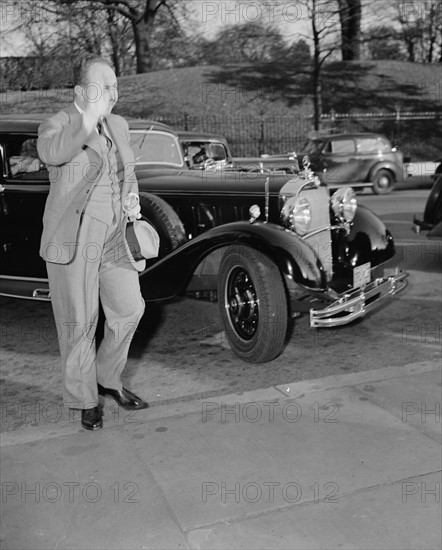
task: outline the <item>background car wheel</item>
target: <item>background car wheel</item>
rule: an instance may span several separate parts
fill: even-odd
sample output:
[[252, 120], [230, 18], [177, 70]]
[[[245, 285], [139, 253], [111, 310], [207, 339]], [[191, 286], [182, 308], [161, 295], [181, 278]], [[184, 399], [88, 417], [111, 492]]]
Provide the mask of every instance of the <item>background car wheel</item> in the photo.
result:
[[139, 193], [142, 218], [149, 222], [158, 232], [160, 239], [160, 249], [158, 258], [162, 258], [188, 240], [182, 222], [176, 213], [170, 205], [158, 196], [147, 193]]
[[393, 189], [394, 185], [394, 178], [393, 173], [386, 169], [381, 169], [374, 175], [373, 182], [373, 192], [376, 194], [387, 194]]
[[277, 266], [266, 256], [260, 252], [245, 246], [230, 246], [223, 255], [218, 276], [218, 301], [221, 315], [229, 343], [235, 354], [243, 360], [252, 363], [264, 363], [276, 358], [282, 351], [287, 332], [288, 318], [287, 298], [282, 278]]

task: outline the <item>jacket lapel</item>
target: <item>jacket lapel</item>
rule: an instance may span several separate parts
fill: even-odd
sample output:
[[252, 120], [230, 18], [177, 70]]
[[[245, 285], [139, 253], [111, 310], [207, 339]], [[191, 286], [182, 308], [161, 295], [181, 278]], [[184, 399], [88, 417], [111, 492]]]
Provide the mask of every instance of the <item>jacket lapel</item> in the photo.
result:
[[138, 185], [134, 170], [134, 158], [132, 149], [127, 140], [127, 136], [125, 131], [125, 127], [119, 120], [119, 118], [112, 115], [109, 115], [106, 119], [106, 123], [112, 138], [114, 141], [118, 151], [123, 168], [124, 177], [121, 183], [122, 187], [122, 197], [125, 197], [129, 191], [138, 192]]
[[131, 160], [128, 151], [129, 144], [127, 143], [127, 139], [125, 134], [123, 131], [123, 126], [118, 122], [118, 118], [110, 115], [105, 118], [105, 122], [110, 134], [111, 139], [113, 140], [120, 156], [122, 162], [124, 166]]

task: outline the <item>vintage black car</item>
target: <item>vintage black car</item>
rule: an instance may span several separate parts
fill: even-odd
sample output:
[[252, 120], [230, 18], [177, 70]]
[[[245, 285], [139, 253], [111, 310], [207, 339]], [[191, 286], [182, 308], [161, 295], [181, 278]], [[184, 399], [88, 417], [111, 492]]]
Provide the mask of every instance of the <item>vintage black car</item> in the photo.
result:
[[413, 221], [413, 228], [416, 233], [420, 233], [422, 230], [428, 232], [426, 237], [439, 239], [442, 238], [442, 170], [436, 173], [435, 180], [427, 200], [423, 216], [423, 220], [415, 215]]
[[233, 157], [227, 139], [221, 135], [191, 131], [178, 131], [177, 133], [183, 147], [184, 157], [190, 169], [209, 170], [209, 171], [224, 170], [243, 171], [267, 173], [295, 174], [299, 172], [299, 166], [297, 156], [294, 151], [289, 153], [277, 155], [272, 155], [264, 154], [258, 157]]
[[[257, 363], [269, 361], [278, 356], [284, 347], [292, 320], [301, 313], [309, 313], [311, 327], [333, 327], [346, 324], [360, 318], [405, 287], [407, 274], [396, 269], [387, 272], [395, 253], [393, 238], [383, 223], [373, 212], [357, 204], [353, 189], [343, 187], [330, 196], [330, 192], [309, 169], [308, 158], [304, 159], [304, 170], [295, 176], [226, 171], [212, 172], [184, 169], [175, 132], [144, 121], [129, 121], [136, 156], [141, 164], [137, 168], [143, 217], [155, 226], [161, 237], [160, 257], [148, 261], [145, 271], [139, 275], [145, 301], [167, 300], [189, 292], [218, 298], [220, 314], [231, 349], [245, 361]], [[1, 210], [0, 295], [50, 301], [45, 264], [38, 254], [44, 206], [49, 187], [47, 170], [38, 157], [35, 147], [39, 117], [3, 118], [0, 133], [1, 185]], [[155, 152], [155, 159], [149, 151], [142, 153], [147, 139]]]
[[390, 192], [394, 187], [396, 183], [403, 180], [403, 154], [394, 147], [383, 134], [367, 133], [319, 134], [313, 137], [306, 142], [301, 152], [302, 156], [306, 154], [310, 157], [313, 171], [332, 189], [344, 185], [348, 185], [356, 189], [371, 187], [375, 194], [385, 194]]

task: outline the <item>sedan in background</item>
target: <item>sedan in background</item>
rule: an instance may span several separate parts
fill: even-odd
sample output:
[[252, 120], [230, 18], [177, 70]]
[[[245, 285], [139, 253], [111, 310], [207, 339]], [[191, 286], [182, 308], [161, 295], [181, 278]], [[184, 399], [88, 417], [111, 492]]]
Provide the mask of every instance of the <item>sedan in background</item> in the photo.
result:
[[328, 187], [335, 188], [346, 184], [358, 190], [370, 186], [375, 194], [387, 194], [394, 188], [395, 184], [403, 180], [403, 154], [391, 145], [390, 141], [383, 135], [374, 133], [349, 133], [347, 134], [331, 134], [317, 135], [308, 140], [301, 151], [301, 155], [309, 155], [312, 169]]

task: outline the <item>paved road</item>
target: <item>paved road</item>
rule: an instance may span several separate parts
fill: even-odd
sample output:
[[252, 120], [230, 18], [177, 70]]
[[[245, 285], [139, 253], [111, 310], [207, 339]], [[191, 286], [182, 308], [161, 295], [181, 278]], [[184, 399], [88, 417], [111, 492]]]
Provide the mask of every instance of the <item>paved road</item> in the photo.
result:
[[[204, 397], [236, 392], [243, 392], [330, 375], [402, 365], [418, 361], [440, 362], [441, 290], [441, 275], [433, 269], [411, 271], [409, 289], [385, 307], [353, 325], [336, 329], [309, 329], [307, 317], [297, 319], [283, 354], [272, 362], [262, 365], [246, 364], [234, 356], [227, 344], [220, 323], [217, 304], [188, 298], [160, 306], [149, 306], [134, 338], [125, 375], [125, 383], [155, 406]], [[14, 429], [24, 423], [51, 422], [61, 411], [61, 380], [57, 339], [50, 304], [0, 298], [1, 317], [2, 403], [1, 430]], [[425, 192], [396, 193], [385, 197], [361, 196], [361, 202], [368, 203], [383, 216], [399, 215], [406, 221], [412, 209], [425, 203]]]

